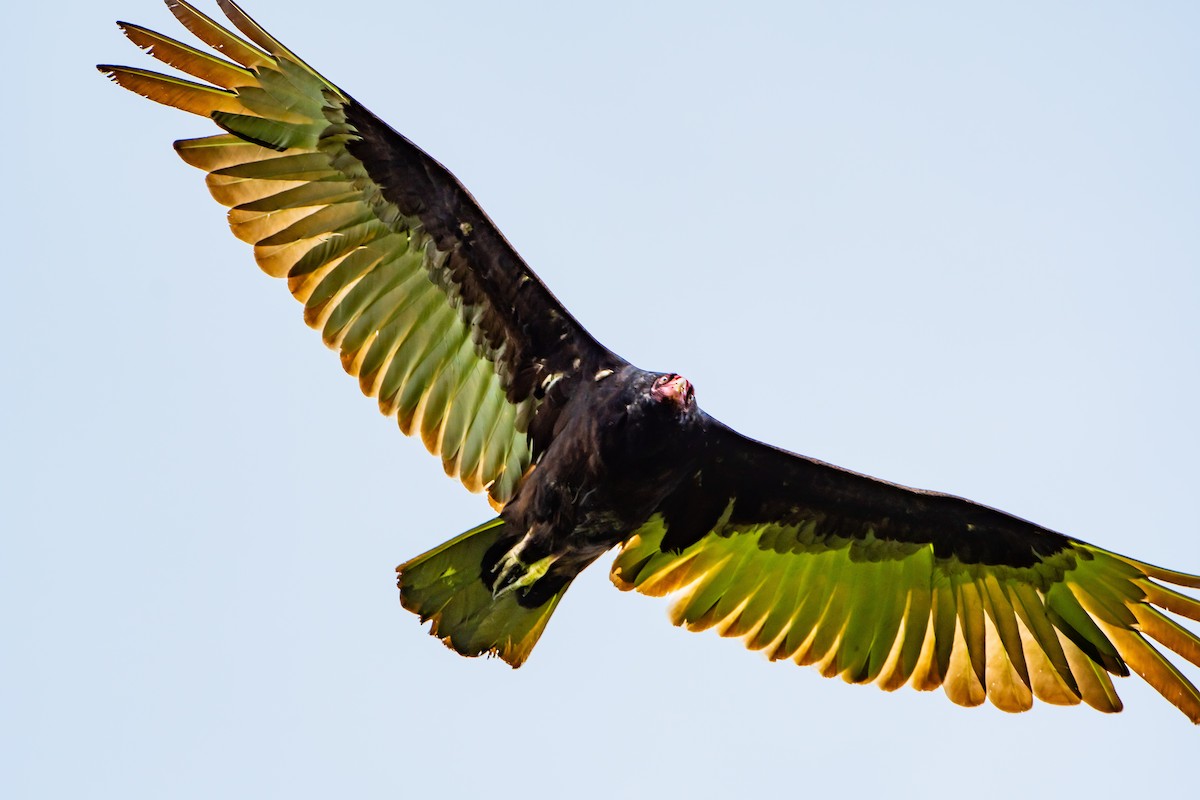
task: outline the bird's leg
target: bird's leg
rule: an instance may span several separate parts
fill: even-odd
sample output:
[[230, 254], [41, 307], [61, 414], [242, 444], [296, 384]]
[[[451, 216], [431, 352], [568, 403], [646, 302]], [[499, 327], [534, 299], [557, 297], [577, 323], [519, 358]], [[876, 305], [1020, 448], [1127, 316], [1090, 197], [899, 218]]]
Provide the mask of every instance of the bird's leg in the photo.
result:
[[[532, 537], [526, 536], [499, 559], [491, 571], [495, 577], [492, 586], [493, 597], [497, 599], [512, 591], [528, 587], [542, 578], [557, 559], [556, 555], [548, 554], [540, 558], [536, 558], [537, 547], [529, 547]], [[533, 552], [535, 560], [527, 562], [523, 557], [529, 551]]]

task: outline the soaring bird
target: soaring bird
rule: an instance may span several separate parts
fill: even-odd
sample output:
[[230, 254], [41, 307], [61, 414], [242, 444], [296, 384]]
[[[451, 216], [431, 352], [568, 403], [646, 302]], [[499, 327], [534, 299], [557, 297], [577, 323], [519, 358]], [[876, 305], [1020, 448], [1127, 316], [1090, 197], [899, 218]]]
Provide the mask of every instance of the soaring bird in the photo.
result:
[[858, 683], [943, 690], [956, 704], [1026, 711], [1034, 700], [1121, 710], [1111, 677], [1136, 672], [1195, 723], [1200, 723], [1200, 692], [1159, 647], [1200, 665], [1200, 638], [1163, 611], [1200, 621], [1200, 600], [1170, 587], [1200, 587], [1200, 576], [1152, 566], [963, 498], [888, 483], [746, 438], [700, 410], [692, 384], [678, 374], [642, 371], [597, 342], [553, 296], [449, 171], [288, 50], [230, 0], [216, 0], [240, 36], [181, 0], [166, 0], [178, 21], [216, 55], [132, 24], [118, 23], [128, 38], [159, 60], [198, 80], [120, 66], [99, 66], [112, 81], [149, 99], [212, 119], [222, 133], [174, 143], [184, 161], [207, 172], [207, 186], [266, 274], [282, 279], [346, 370], [406, 434], [415, 434], [470, 491], [484, 491], [499, 516], [397, 567], [401, 604], [430, 623], [430, 632], [463, 656], [496, 655], [516, 668], [525, 661], [574, 577], [605, 552], [618, 546], [610, 577], [619, 589], [675, 597], [673, 623], [742, 639], [747, 647]]

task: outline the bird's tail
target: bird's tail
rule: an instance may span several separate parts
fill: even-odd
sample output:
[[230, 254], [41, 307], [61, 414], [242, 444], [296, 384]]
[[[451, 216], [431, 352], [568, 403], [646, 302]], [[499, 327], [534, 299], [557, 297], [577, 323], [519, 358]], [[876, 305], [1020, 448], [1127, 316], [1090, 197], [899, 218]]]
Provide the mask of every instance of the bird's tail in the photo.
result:
[[495, 518], [397, 567], [400, 596], [403, 607], [432, 622], [430, 633], [464, 656], [496, 655], [515, 668], [522, 664], [538, 640], [547, 622], [572, 580], [568, 579], [548, 592], [526, 593], [510, 591], [493, 594], [490, 577], [491, 568], [516, 540], [502, 519]]

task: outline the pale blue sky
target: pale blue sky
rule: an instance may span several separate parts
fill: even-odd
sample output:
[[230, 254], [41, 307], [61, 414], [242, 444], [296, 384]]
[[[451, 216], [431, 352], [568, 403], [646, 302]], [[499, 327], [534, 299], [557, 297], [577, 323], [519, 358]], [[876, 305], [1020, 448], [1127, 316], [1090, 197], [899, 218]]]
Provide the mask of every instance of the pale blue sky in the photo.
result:
[[[7, 255], [0, 576], [0, 793], [7, 797], [687, 797], [758, 795], [1191, 796], [1200, 730], [1136, 679], [1117, 684], [1128, 709], [1118, 716], [1044, 706], [1020, 716], [954, 707], [943, 695], [853, 687], [744, 651], [738, 643], [672, 629], [662, 602], [613, 590], [603, 560], [573, 587], [525, 668], [458, 657], [429, 637], [396, 600], [393, 566], [491, 515], [361, 396], [280, 285], [261, 274], [171, 140], [208, 133], [206, 121], [152, 104], [105, 82], [93, 63], [151, 64], [111, 24], [122, 18], [182, 37], [174, 18], [152, 0], [23, 4], [6, 25]], [[454, 170], [558, 296], [603, 343], [642, 366], [686, 374], [709, 412], [756, 438], [891, 480], [962, 494], [1128, 555], [1200, 573], [1197, 453], [1200, 449], [1200, 7], [1193, 3], [761, 3], [563, 4], [247, 0], [247, 10], [301, 56]]]

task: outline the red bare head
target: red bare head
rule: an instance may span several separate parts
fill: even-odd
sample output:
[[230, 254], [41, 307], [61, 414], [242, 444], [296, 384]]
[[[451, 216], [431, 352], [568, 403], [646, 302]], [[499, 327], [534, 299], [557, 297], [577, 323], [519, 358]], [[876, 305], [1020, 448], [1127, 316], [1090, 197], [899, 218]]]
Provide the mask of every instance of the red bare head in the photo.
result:
[[688, 408], [694, 401], [694, 389], [690, 382], [678, 374], [671, 373], [661, 375], [656, 379], [650, 392], [656, 401], [670, 401], [675, 403], [682, 409]]

